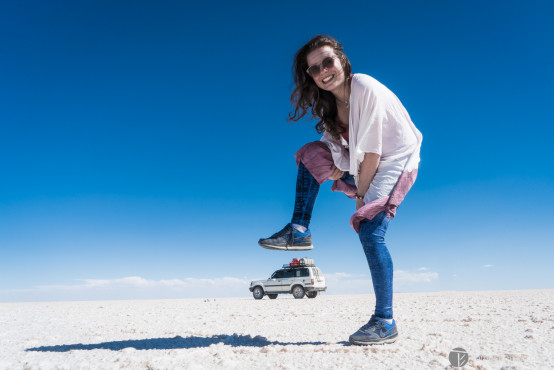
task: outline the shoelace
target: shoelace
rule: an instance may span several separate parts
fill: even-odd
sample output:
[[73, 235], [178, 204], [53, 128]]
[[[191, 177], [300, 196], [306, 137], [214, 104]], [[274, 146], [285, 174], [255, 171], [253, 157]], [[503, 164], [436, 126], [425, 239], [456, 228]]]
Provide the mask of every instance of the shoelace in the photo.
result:
[[376, 327], [381, 323], [383, 322], [379, 321], [378, 321], [372, 317], [367, 323], [360, 328], [360, 330], [366, 330], [372, 327], [376, 326]]
[[281, 230], [270, 237], [271, 238], [275, 238], [283, 236], [287, 234], [292, 227], [290, 224], [288, 224]]

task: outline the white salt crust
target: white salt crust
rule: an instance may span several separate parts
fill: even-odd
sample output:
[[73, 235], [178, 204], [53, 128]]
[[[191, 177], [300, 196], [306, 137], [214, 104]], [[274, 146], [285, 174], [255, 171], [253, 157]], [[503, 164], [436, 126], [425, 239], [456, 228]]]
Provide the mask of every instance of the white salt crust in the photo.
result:
[[551, 351], [554, 347], [554, 290], [532, 291], [455, 292], [395, 294], [394, 309], [400, 337], [396, 343], [373, 347], [352, 346], [347, 343], [349, 335], [367, 321], [374, 305], [374, 297], [370, 295], [323, 295], [313, 299], [296, 300], [289, 296], [279, 296], [277, 300], [245, 298], [168, 300], [144, 301], [107, 301], [36, 303], [0, 303], [0, 369], [289, 369], [442, 369], [451, 368], [448, 357], [451, 349], [463, 347], [470, 354], [466, 369], [533, 369], [554, 368], [554, 362]]

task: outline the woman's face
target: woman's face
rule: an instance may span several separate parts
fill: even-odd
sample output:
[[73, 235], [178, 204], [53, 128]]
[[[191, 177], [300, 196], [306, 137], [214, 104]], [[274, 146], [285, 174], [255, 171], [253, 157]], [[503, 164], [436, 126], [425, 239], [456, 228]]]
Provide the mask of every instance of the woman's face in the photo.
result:
[[[308, 67], [310, 68], [314, 66], [319, 67], [319, 73], [312, 73], [312, 77], [318, 87], [325, 90], [333, 92], [341, 92], [344, 87], [345, 78], [344, 71], [338, 56], [335, 53], [331, 46], [324, 46], [310, 52], [307, 56]], [[331, 64], [328, 58], [332, 58], [333, 63]]]

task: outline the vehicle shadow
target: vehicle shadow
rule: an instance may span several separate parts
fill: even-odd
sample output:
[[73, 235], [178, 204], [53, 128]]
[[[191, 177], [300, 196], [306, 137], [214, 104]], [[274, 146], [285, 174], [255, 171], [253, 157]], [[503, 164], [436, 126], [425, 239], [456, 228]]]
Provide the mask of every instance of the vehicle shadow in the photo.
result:
[[91, 344], [69, 344], [35, 347], [26, 349], [25, 351], [50, 352], [66, 352], [74, 350], [86, 350], [105, 349], [117, 351], [127, 348], [133, 348], [137, 350], [150, 350], [183, 349], [202, 348], [221, 343], [235, 347], [243, 346], [252, 347], [263, 347], [271, 345], [294, 345], [298, 346], [307, 345], [319, 345], [326, 344], [326, 342], [291, 342], [269, 341], [264, 337], [260, 336], [240, 335], [234, 334], [232, 335], [215, 335], [211, 337], [200, 337], [196, 336], [184, 337], [178, 336], [171, 338], [158, 338], [131, 340], [114, 341]]

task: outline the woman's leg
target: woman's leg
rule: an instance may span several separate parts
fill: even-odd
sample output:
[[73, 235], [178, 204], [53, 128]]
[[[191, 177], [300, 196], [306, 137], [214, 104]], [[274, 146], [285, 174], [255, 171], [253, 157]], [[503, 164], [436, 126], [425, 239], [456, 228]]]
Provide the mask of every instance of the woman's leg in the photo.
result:
[[[327, 180], [332, 174], [335, 167], [330, 150], [326, 144], [320, 141], [309, 143], [303, 146], [295, 155], [298, 167], [295, 203], [291, 223], [287, 224], [284, 228], [268, 238], [263, 238], [259, 240], [258, 244], [263, 247], [268, 249], [285, 250], [308, 250], [313, 248], [309, 226], [313, 209], [319, 190], [320, 184]], [[349, 177], [345, 173], [345, 177]]]
[[368, 323], [364, 325], [356, 332], [350, 336], [349, 341], [354, 344], [361, 345], [367, 345], [389, 343], [395, 342], [398, 336], [398, 331], [393, 317], [392, 300], [393, 270], [392, 260], [384, 240], [385, 235], [390, 219], [384, 211], [375, 216], [372, 220], [363, 220], [360, 224], [359, 236], [370, 267], [376, 299], [375, 314], [371, 318]]
[[393, 297], [393, 263], [389, 252], [385, 243], [385, 236], [390, 220], [385, 210], [375, 216], [372, 220], [363, 220], [360, 225], [359, 237], [363, 247], [370, 268], [375, 295], [376, 297], [375, 316], [386, 319], [393, 319], [393, 313], [392, 303]]
[[307, 169], [302, 162], [300, 162], [298, 168], [294, 209], [291, 223], [294, 224], [303, 226], [308, 229], [313, 209], [319, 190], [320, 186], [319, 184]]
[[[308, 250], [313, 249], [310, 229], [308, 229], [314, 204], [318, 194], [320, 185], [304, 165], [302, 162], [298, 162], [298, 169], [295, 202], [293, 214], [291, 222], [282, 229], [268, 238], [263, 238], [259, 240], [258, 244], [266, 249], [287, 250]], [[305, 229], [299, 231], [303, 226]]]

